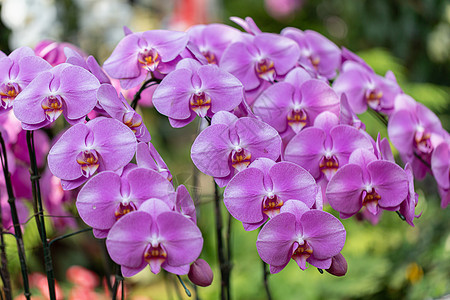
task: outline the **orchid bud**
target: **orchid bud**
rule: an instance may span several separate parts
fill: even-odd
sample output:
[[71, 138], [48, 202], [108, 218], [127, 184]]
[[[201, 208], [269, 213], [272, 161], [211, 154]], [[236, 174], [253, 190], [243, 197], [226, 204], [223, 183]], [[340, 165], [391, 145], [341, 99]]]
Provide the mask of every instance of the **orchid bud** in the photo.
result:
[[346, 274], [347, 270], [347, 263], [344, 257], [341, 253], [338, 254], [332, 257], [332, 262], [330, 268], [325, 270], [329, 273], [336, 276], [343, 276]]
[[202, 259], [198, 259], [192, 263], [189, 271], [188, 276], [191, 282], [199, 286], [205, 287], [211, 285], [211, 284], [213, 280], [213, 273], [211, 268], [207, 262]]

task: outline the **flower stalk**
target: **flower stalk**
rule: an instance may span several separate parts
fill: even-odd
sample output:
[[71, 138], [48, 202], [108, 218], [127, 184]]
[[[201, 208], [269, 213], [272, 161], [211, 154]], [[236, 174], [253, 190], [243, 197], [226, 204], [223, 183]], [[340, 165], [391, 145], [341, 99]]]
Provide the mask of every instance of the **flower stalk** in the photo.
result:
[[12, 219], [17, 246], [19, 259], [20, 263], [24, 289], [24, 295], [27, 300], [29, 300], [31, 296], [29, 285], [28, 275], [25, 252], [23, 239], [22, 232], [19, 221], [17, 210], [15, 203], [15, 198], [11, 180], [11, 175], [9, 171], [5, 143], [2, 134], [0, 133], [1, 152], [2, 152], [1, 158], [3, 170], [8, 196], [8, 202], [10, 206]]
[[30, 178], [32, 185], [32, 191], [34, 203], [34, 207], [36, 216], [36, 221], [40, 235], [43, 247], [45, 268], [47, 277], [49, 292], [49, 296], [50, 300], [56, 300], [55, 286], [55, 282], [53, 270], [52, 260], [49, 243], [47, 239], [44, 216], [43, 213], [43, 208], [41, 196], [39, 180], [40, 176], [37, 165], [36, 159], [36, 155], [34, 143], [34, 136], [33, 131], [27, 131], [27, 143], [30, 160]]

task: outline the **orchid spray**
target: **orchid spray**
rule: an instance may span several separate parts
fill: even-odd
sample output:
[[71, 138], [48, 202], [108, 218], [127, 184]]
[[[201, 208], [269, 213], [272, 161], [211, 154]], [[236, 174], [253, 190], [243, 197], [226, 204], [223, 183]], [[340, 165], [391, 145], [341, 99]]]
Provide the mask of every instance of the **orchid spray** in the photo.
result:
[[[246, 33], [222, 24], [196, 25], [185, 32], [162, 30], [127, 32], [101, 68], [95, 59], [73, 46], [46, 48], [55, 44], [45, 41], [37, 49], [19, 48], [7, 56], [0, 52], [0, 135], [4, 180], [0, 180], [2, 191], [2, 228], [13, 226], [21, 265], [25, 299], [31, 298], [21, 224], [27, 215], [27, 209], [15, 196], [34, 199], [35, 215], [43, 247], [49, 299], [57, 299], [59, 289], [55, 282], [50, 246], [53, 242], [80, 232], [91, 231], [104, 245], [118, 272], [113, 284], [108, 282], [114, 300], [120, 287], [124, 291], [124, 277], [132, 277], [146, 269], [156, 275], [163, 271], [177, 275], [187, 294], [192, 294], [180, 276], [186, 275], [197, 286], [209, 286], [215, 276], [202, 251], [207, 242], [202, 235], [197, 208], [188, 186], [180, 185], [152, 141], [156, 131], [146, 125], [138, 107], [140, 97], [150, 97], [146, 104], [168, 118], [168, 123], [175, 128], [184, 127], [198, 117], [201, 130], [192, 142], [190, 156], [197, 170], [214, 178], [215, 228], [221, 299], [231, 299], [232, 249], [231, 228], [233, 219], [239, 220], [246, 231], [259, 230], [255, 245], [264, 270], [263, 282], [268, 299], [272, 298], [268, 276], [282, 271], [292, 259], [302, 271], [312, 266], [336, 276], [344, 276], [347, 271], [347, 263], [342, 253], [348, 235], [341, 220], [355, 216], [377, 223], [383, 211], [394, 211], [412, 227], [419, 216], [414, 212], [419, 199], [414, 189], [414, 179], [422, 179], [428, 172], [435, 177], [444, 209], [450, 200], [449, 169], [450, 136], [434, 113], [403, 92], [392, 73], [379, 76], [360, 58], [346, 49], [341, 49], [317, 32], [286, 27], [280, 34], [262, 32], [251, 18], [232, 18]], [[78, 215], [89, 227], [48, 240], [43, 211], [67, 213], [62, 204], [75, 206]], [[390, 140], [397, 149], [405, 165], [396, 164], [388, 141], [379, 135], [376, 140], [365, 131], [365, 125], [356, 115], [370, 110], [386, 125]], [[76, 226], [55, 219], [55, 228]], [[6, 294], [8, 283], [7, 269], [1, 269]], [[26, 165], [31, 167], [31, 187], [26, 179]], [[69, 127], [60, 132], [55, 131], [64, 120]], [[227, 208], [225, 225], [221, 209]]]

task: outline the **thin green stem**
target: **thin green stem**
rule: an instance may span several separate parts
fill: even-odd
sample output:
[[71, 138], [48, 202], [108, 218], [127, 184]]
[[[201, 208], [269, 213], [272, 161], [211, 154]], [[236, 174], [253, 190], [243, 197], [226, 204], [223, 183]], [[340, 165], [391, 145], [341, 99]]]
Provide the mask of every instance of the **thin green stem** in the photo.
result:
[[3, 289], [5, 296], [6, 300], [10, 300], [12, 299], [11, 290], [11, 285], [10, 276], [7, 265], [7, 257], [5, 249], [4, 235], [3, 231], [1, 206], [0, 204], [0, 231], [1, 229], [0, 238], [0, 251], [1, 263], [0, 274], [3, 284]]
[[192, 295], [190, 291], [185, 284], [179, 275], [176, 275], [179, 281], [183, 287], [187, 296], [189, 297], [193, 296]]
[[268, 300], [272, 300], [271, 292], [270, 289], [268, 279], [270, 274], [267, 269], [267, 264], [263, 261], [261, 259], [263, 271], [263, 282], [267, 297]]
[[1, 159], [5, 181], [6, 186], [8, 195], [8, 202], [10, 206], [12, 220], [15, 234], [14, 235], [16, 239], [17, 247], [23, 282], [24, 290], [24, 295], [27, 300], [30, 300], [31, 295], [30, 291], [28, 275], [28, 271], [26, 261], [25, 250], [22, 233], [22, 229], [21, 229], [15, 202], [15, 198], [11, 180], [11, 175], [9, 171], [8, 164], [5, 142], [0, 132], [0, 136], [1, 152], [2, 152]]
[[78, 231], [66, 234], [63, 235], [55, 238], [51, 240], [48, 244], [50, 246], [55, 242], [60, 240], [63, 239], [76, 235], [80, 233], [91, 231], [92, 231], [92, 228], [83, 228], [85, 229], [78, 230]]
[[36, 210], [37, 214], [36, 221], [38, 225], [38, 230], [39, 230], [43, 248], [45, 268], [47, 277], [49, 292], [49, 296], [50, 300], [56, 300], [55, 286], [55, 282], [53, 269], [52, 260], [50, 249], [47, 238], [45, 226], [45, 221], [43, 215], [43, 208], [40, 190], [39, 178], [40, 178], [36, 160], [36, 155], [34, 143], [34, 136], [33, 131], [27, 131], [27, 143], [30, 159], [31, 174], [30, 177], [32, 185], [32, 192]]
[[225, 254], [225, 246], [222, 234], [223, 223], [222, 219], [221, 210], [221, 203], [219, 193], [219, 187], [214, 183], [215, 188], [214, 195], [215, 210], [216, 224], [216, 231], [217, 247], [219, 263], [221, 276], [221, 300], [229, 300], [229, 294], [227, 294], [229, 281], [228, 263]]

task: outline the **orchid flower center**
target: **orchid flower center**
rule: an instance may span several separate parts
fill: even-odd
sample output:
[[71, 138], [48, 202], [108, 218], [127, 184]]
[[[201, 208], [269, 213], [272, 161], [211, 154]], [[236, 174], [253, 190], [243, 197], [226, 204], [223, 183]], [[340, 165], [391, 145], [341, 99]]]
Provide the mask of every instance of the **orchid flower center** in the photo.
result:
[[125, 125], [126, 125], [136, 134], [137, 131], [139, 126], [141, 126], [142, 122], [142, 117], [138, 114], [132, 111], [128, 111], [130, 112], [125, 113], [122, 120]]
[[333, 155], [329, 157], [325, 156], [322, 157], [319, 163], [319, 168], [321, 172], [325, 175], [328, 181], [330, 180], [333, 175], [337, 172], [339, 165], [337, 158]]
[[208, 62], [209, 64], [213, 64], [217, 65], [218, 63], [217, 59], [214, 53], [211, 52], [207, 50], [208, 51], [201, 51], [201, 52]]
[[263, 201], [263, 213], [264, 213], [270, 218], [272, 218], [276, 215], [280, 213], [280, 210], [283, 205], [283, 201], [273, 194], [269, 194], [271, 195], [266, 196]]
[[202, 118], [206, 116], [208, 110], [211, 106], [211, 99], [208, 94], [207, 94], [203, 92], [197, 92], [192, 95], [192, 96], [190, 100], [190, 106], [193, 111], [197, 113]]
[[158, 53], [155, 49], [150, 49], [144, 48], [146, 49], [141, 50], [138, 55], [138, 62], [143, 66], [141, 67], [145, 69], [152, 72], [157, 68], [161, 60], [161, 59]]
[[137, 209], [136, 205], [132, 202], [131, 201], [126, 203], [121, 202], [117, 208], [115, 212], [116, 221], [118, 220], [126, 214], [131, 212], [137, 210]]
[[99, 160], [98, 154], [95, 150], [91, 149], [93, 150], [85, 150], [81, 152], [77, 155], [76, 159], [81, 168], [83, 176], [88, 177], [89, 177], [98, 169], [99, 165], [98, 159]]
[[247, 168], [251, 161], [251, 153], [248, 151], [240, 147], [237, 147], [237, 149], [233, 150], [231, 154], [232, 167], [236, 169], [237, 171], [241, 171], [246, 168]]
[[378, 213], [379, 208], [378, 206], [378, 202], [381, 198], [381, 196], [376, 192], [374, 188], [373, 188], [368, 191], [363, 191], [362, 197], [363, 197], [362, 203], [367, 209], [370, 213], [374, 214], [374, 215]]
[[307, 241], [302, 240], [298, 242], [295, 242], [299, 245], [297, 247], [294, 251], [291, 257], [291, 258], [295, 260], [301, 269], [304, 270], [306, 269], [306, 260], [312, 255], [313, 251], [313, 250], [309, 245]]
[[318, 70], [318, 66], [320, 62], [320, 57], [316, 55], [310, 55], [309, 58], [310, 61], [315, 70]]
[[57, 95], [53, 95], [46, 97], [41, 103], [41, 107], [43, 108], [46, 115], [46, 119], [51, 122], [53, 122], [59, 117], [63, 110], [63, 100], [61, 96]]
[[21, 90], [17, 83], [7, 83], [6, 84], [2, 84], [0, 87], [0, 97], [1, 101], [0, 102], [0, 106], [6, 109], [12, 106], [13, 101], [20, 92]]
[[287, 123], [292, 129], [295, 133], [297, 133], [307, 124], [308, 120], [308, 116], [305, 110], [303, 109], [297, 108], [293, 108], [289, 113], [287, 116]]
[[150, 265], [151, 271], [155, 274], [159, 273], [161, 266], [165, 261], [167, 257], [167, 253], [162, 247], [160, 243], [158, 243], [155, 245], [149, 244], [146, 249], [144, 253], [144, 260]]
[[271, 60], [267, 58], [261, 58], [257, 63], [255, 69], [256, 67], [256, 72], [258, 76], [264, 80], [271, 82], [273, 82], [275, 78], [275, 73], [274, 62]]
[[380, 103], [381, 99], [383, 96], [383, 92], [374, 88], [375, 89], [370, 89], [366, 91], [365, 96], [367, 103], [371, 109], [378, 110], [380, 109]]
[[433, 148], [432, 144], [430, 140], [431, 134], [423, 129], [424, 128], [420, 128], [415, 132], [414, 141], [414, 147], [418, 150], [420, 154], [426, 156], [431, 154], [433, 150]]

